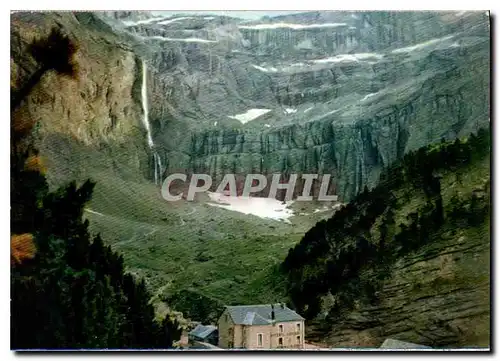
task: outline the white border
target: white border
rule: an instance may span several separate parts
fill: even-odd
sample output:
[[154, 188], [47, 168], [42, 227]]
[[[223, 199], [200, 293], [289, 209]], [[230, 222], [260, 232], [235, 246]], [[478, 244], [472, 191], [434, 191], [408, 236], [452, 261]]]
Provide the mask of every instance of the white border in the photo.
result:
[[410, 3], [397, 0], [381, 0], [376, 2], [363, 0], [351, 0], [347, 2], [335, 2], [323, 0], [307, 1], [289, 1], [251, 0], [229, 1], [221, 0], [208, 2], [201, 0], [191, 0], [179, 2], [167, 2], [155, 0], [144, 0], [140, 2], [130, 2], [113, 0], [105, 2], [97, 0], [88, 0], [80, 2], [60, 0], [54, 0], [41, 2], [36, 0], [21, 0], [12, 3], [11, 9], [22, 10], [92, 10], [147, 10], [156, 11], [160, 10], [171, 11], [215, 11], [219, 12], [234, 11], [262, 11], [276, 13], [290, 11], [335, 10], [495, 10], [494, 1], [485, 0], [467, 1], [438, 1], [422, 0]]
[[[111, 9], [120, 10], [132, 9], [171, 10], [202, 10], [209, 11], [214, 9], [237, 10], [263, 10], [270, 11], [278, 9], [295, 10], [392, 10], [481, 10], [490, 9], [494, 15], [499, 14], [498, 7], [498, 1], [481, 0], [469, 1], [440, 1], [422, 0], [411, 2], [407, 2], [399, 0], [380, 0], [376, 1], [350, 0], [345, 2], [335, 1], [275, 1], [265, 0], [213, 1], [191, 0], [179, 2], [143, 0], [139, 2], [90, 0], [82, 1], [53, 0], [41, 2], [37, 0], [19, 0], [11, 3], [10, 7], [19, 10], [48, 10], [52, 9], [65, 10], [77, 9], [86, 10], [107, 10]], [[0, 59], [2, 67], [2, 77], [1, 82], [4, 102], [0, 146], [2, 150], [0, 154], [1, 168], [4, 172], [1, 177], [1, 212], [0, 219], [2, 223], [1, 231], [4, 250], [3, 255], [1, 278], [3, 295], [0, 299], [3, 316], [0, 338], [2, 354], [2, 359], [12, 359], [16, 356], [10, 351], [10, 311], [8, 292], [10, 295], [10, 250], [9, 243], [10, 235], [8, 231], [10, 227], [10, 179], [9, 174], [4, 170], [9, 169], [10, 119], [8, 100], [10, 96], [10, 90], [6, 85], [10, 84], [9, 47], [10, 21], [8, 3], [3, 1], [1, 7], [7, 7], [1, 14], [2, 55]], [[259, 360], [269, 358], [286, 360], [291, 354], [276, 354], [271, 355], [253, 354], [246, 356], [251, 359]], [[359, 359], [362, 355], [345, 355], [337, 354], [323, 354], [336, 359]], [[80, 359], [101, 358], [109, 356], [109, 354], [93, 354], [79, 355]], [[433, 354], [412, 354], [413, 357], [431, 359], [442, 356]], [[141, 359], [152, 355], [150, 354], [127, 354], [127, 358]], [[169, 354], [157, 356], [172, 359], [179, 359], [186, 355]], [[498, 55], [498, 40], [494, 38], [495, 60]], [[58, 355], [59, 359], [70, 360], [74, 355]], [[496, 111], [498, 102], [498, 92], [492, 101]], [[495, 287], [494, 291], [495, 307], [498, 303], [498, 293]], [[500, 279], [498, 272], [500, 267], [496, 267], [493, 279]], [[493, 224], [500, 224], [500, 216], [496, 214]], [[498, 348], [498, 329], [495, 335], [494, 345]], [[494, 83], [498, 83], [498, 69], [495, 69]], [[293, 357], [307, 357], [311, 354], [299, 353]], [[495, 168], [498, 169], [500, 160], [495, 157]], [[498, 260], [499, 245], [495, 249], [495, 255]], [[200, 357], [207, 357], [207, 353], [201, 353]], [[218, 358], [220, 354], [215, 354], [211, 356]], [[497, 154], [496, 144], [493, 153]], [[466, 357], [473, 357], [478, 356], [473, 354]], [[498, 134], [495, 129], [495, 139]]]

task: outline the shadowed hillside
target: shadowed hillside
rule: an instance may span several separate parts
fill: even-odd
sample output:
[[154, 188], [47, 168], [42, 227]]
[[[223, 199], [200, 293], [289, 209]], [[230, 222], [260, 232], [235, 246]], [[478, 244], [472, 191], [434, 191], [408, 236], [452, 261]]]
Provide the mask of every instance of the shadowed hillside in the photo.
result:
[[282, 266], [288, 277], [287, 287], [292, 303], [312, 321], [310, 337], [337, 346], [376, 346], [388, 337], [439, 347], [489, 345], [490, 209], [490, 131], [482, 130], [477, 134], [461, 140], [432, 145], [406, 155], [403, 160], [385, 170], [379, 184], [372, 190], [367, 189], [352, 202], [338, 210], [332, 218], [320, 222], [306, 233], [298, 245], [291, 249]]

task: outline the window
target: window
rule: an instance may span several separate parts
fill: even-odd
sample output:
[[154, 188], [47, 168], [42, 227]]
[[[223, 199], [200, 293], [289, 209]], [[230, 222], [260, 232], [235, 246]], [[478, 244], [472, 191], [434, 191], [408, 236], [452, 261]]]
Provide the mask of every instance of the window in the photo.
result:
[[283, 346], [283, 339], [281, 336], [278, 340], [278, 344], [279, 346]]
[[300, 332], [301, 328], [300, 329], [301, 324], [299, 323], [296, 324], [297, 332]]
[[301, 343], [301, 337], [299, 336], [297, 336], [297, 344], [300, 345]]
[[283, 325], [279, 325], [279, 333], [283, 333]]
[[260, 333], [258, 335], [257, 333], [258, 346], [262, 346], [263, 342], [263, 335], [264, 334]]

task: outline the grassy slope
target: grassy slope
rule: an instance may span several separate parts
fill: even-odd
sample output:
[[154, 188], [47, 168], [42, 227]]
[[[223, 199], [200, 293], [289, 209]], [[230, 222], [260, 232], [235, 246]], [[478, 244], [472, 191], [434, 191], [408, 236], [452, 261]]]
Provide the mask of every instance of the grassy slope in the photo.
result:
[[[129, 271], [146, 279], [148, 285], [165, 299], [189, 289], [218, 304], [256, 303], [283, 300], [283, 287], [277, 286], [275, 267], [281, 263], [288, 251], [317, 220], [331, 215], [332, 211], [312, 212], [321, 206], [310, 202], [294, 206], [298, 211], [306, 209], [308, 216], [292, 217], [292, 224], [226, 210], [199, 202], [167, 202], [162, 198], [158, 187], [144, 178], [138, 169], [144, 168], [146, 152], [140, 139], [142, 135], [139, 131], [136, 139], [126, 145], [103, 146], [99, 149], [79, 145], [74, 142], [54, 136], [45, 139], [41, 144], [41, 150], [49, 169], [49, 180], [53, 188], [74, 179], [81, 181], [90, 178], [96, 182], [95, 192], [84, 216], [90, 220], [90, 228], [93, 233], [101, 233], [105, 242], [123, 254]], [[171, 302], [172, 308], [182, 310], [189, 316], [191, 305], [177, 298]], [[134, 158], [140, 165], [134, 166]]]
[[[170, 296], [181, 290], [190, 289], [221, 303], [255, 303], [267, 301], [271, 298], [280, 298], [280, 294], [272, 296], [260, 280], [265, 279], [274, 266], [281, 262], [290, 248], [299, 240], [303, 233], [284, 223], [229, 211], [200, 203], [181, 201], [172, 205], [161, 199], [157, 188], [152, 184], [126, 182], [117, 186], [115, 179], [112, 185], [102, 178], [97, 187], [89, 209], [105, 215], [86, 212], [93, 231], [102, 233], [104, 239], [124, 255], [127, 267], [130, 271], [146, 278], [149, 285], [163, 296]], [[189, 313], [189, 306], [172, 303], [173, 308]]]

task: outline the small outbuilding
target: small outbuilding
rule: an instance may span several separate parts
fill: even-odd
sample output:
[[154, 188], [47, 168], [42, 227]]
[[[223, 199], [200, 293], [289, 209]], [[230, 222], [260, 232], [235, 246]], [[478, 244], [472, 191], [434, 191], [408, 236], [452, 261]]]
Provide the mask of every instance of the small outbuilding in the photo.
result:
[[188, 334], [189, 343], [192, 344], [196, 342], [201, 342], [210, 344], [217, 345], [218, 341], [218, 331], [216, 326], [210, 325], [205, 325], [199, 324], [192, 330]]

